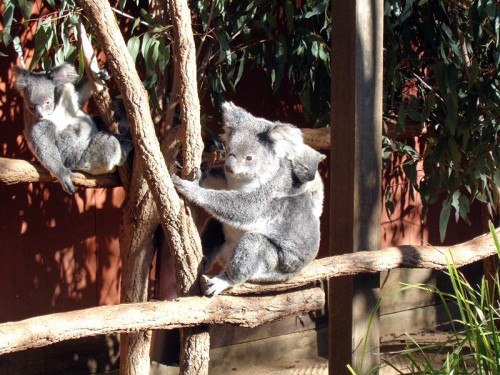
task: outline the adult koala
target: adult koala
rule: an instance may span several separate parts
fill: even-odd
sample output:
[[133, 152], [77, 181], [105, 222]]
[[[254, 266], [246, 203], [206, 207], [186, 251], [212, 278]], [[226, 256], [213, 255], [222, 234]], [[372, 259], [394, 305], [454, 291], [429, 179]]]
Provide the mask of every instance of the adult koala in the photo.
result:
[[[207, 289], [204, 294], [215, 295], [232, 286], [247, 281], [269, 282], [286, 280], [297, 274], [316, 257], [319, 248], [320, 234], [319, 218], [322, 210], [323, 194], [323, 184], [317, 172], [318, 164], [324, 157], [304, 144], [300, 130], [292, 125], [257, 118], [231, 103], [225, 103], [223, 107], [226, 153], [224, 172], [220, 169], [209, 171], [200, 182], [205, 186], [215, 186], [218, 190], [203, 187], [197, 182], [185, 181], [174, 175], [172, 179], [178, 191], [190, 201], [202, 207], [223, 224], [223, 241], [218, 224], [212, 221], [205, 227], [203, 244], [212, 248], [203, 251], [227, 258], [223, 272], [212, 278], [206, 277]], [[216, 241], [205, 240], [210, 231], [215, 232]]]
[[14, 70], [16, 81], [15, 86], [23, 96], [25, 110], [30, 112], [36, 120], [35, 123], [25, 123], [24, 136], [31, 151], [38, 160], [51, 174], [59, 180], [64, 191], [71, 194], [76, 191], [71, 179], [74, 175], [74, 171], [81, 171], [96, 175], [113, 172], [117, 167], [124, 164], [132, 147], [132, 143], [128, 136], [116, 136], [106, 131], [100, 130], [92, 118], [81, 109], [81, 105], [90, 95], [90, 89], [83, 90], [82, 95], [75, 88], [74, 84], [78, 77], [75, 68], [66, 62], [47, 72], [30, 72], [18, 66]]

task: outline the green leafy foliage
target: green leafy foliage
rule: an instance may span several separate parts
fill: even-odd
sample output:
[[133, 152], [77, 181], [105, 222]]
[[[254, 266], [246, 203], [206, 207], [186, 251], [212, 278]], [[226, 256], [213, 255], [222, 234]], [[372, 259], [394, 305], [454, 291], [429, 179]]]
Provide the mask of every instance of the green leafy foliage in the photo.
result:
[[[447, 341], [424, 347], [408, 335], [409, 341], [408, 348], [400, 353], [408, 359], [409, 371], [403, 373], [421, 374], [497, 374], [500, 370], [500, 333], [497, 326], [500, 321], [500, 311], [497, 300], [500, 289], [500, 282], [498, 270], [492, 275], [488, 275], [493, 279], [489, 280], [484, 275], [478, 285], [473, 285], [459, 272], [450, 254], [447, 273], [453, 289], [449, 292], [445, 292], [431, 285], [408, 285], [409, 288], [418, 288], [435, 294], [443, 305], [450, 321], [450, 336]], [[497, 254], [500, 255], [500, 244], [493, 225], [490, 221], [490, 230], [497, 249]], [[438, 359], [446, 353], [445, 361]], [[458, 310], [458, 314], [451, 312]]]
[[330, 103], [330, 21], [328, 17], [329, 0], [322, 0], [295, 2], [290, 0], [273, 2], [259, 0], [250, 2], [199, 0], [191, 7], [197, 11], [194, 27], [197, 31], [198, 42], [200, 89], [202, 95], [207, 91], [216, 103], [221, 101], [227, 92], [234, 92], [243, 75], [255, 69], [266, 71], [273, 93], [283, 93], [285, 80], [290, 83], [289, 93], [299, 95], [306, 117], [317, 126], [324, 126], [329, 123]]
[[439, 197], [444, 197], [439, 226], [442, 241], [445, 236], [447, 225], [453, 211], [456, 217], [468, 221], [469, 206], [476, 200], [491, 204], [495, 210], [499, 205], [497, 176], [500, 157], [498, 143], [500, 128], [500, 77], [498, 70], [500, 63], [499, 37], [500, 7], [496, 0], [436, 1], [388, 0], [385, 4], [385, 71], [384, 90], [386, 111], [398, 112], [400, 126], [396, 130], [396, 134], [404, 131], [404, 123], [408, 120], [422, 123], [425, 129], [425, 152], [415, 159], [415, 151], [403, 148], [386, 140], [384, 146], [387, 154], [398, 153], [407, 156], [410, 164], [423, 160], [424, 178], [418, 179], [415, 173], [406, 173], [411, 184], [419, 193], [425, 206], [435, 203]]
[[[468, 220], [470, 205], [477, 201], [491, 204], [494, 210], [498, 207], [499, 161], [500, 78], [498, 67], [500, 63], [500, 8], [496, 0], [386, 0], [384, 15], [384, 104], [386, 113], [396, 114], [398, 118], [394, 138], [384, 137], [383, 152], [386, 161], [394, 155], [402, 156], [401, 168], [409, 181], [411, 197], [418, 191], [424, 204], [423, 218], [429, 205], [444, 200], [440, 217], [440, 233], [443, 240], [450, 218]], [[327, 126], [330, 120], [330, 38], [331, 26], [329, 0], [232, 1], [228, 0], [191, 0], [193, 30], [197, 47], [198, 83], [200, 96], [208, 95], [217, 107], [228, 93], [234, 93], [241, 80], [255, 70], [264, 71], [268, 78], [266, 83], [276, 95], [296, 95], [300, 100], [306, 117], [313, 126]], [[127, 45], [150, 96], [157, 115], [161, 119], [169, 98], [167, 90], [173, 83], [173, 32], [170, 20], [154, 16], [147, 2], [120, 0], [114, 12], [126, 33]], [[6, 49], [13, 46], [20, 55], [19, 40], [20, 29], [36, 22], [35, 41], [35, 55], [30, 64], [30, 70], [39, 65], [46, 69], [63, 61], [78, 63], [79, 73], [83, 73], [76, 28], [80, 15], [74, 0], [45, 1], [51, 12], [42, 17], [31, 14], [32, 1], [4, 0], [2, 40]], [[425, 129], [425, 146], [421, 154], [397, 137], [406, 130], [407, 121], [420, 122]], [[384, 193], [388, 213], [394, 212], [393, 191], [388, 190]], [[423, 166], [424, 178], [417, 171], [420, 162]], [[87, 30], [92, 33], [91, 25], [86, 25]]]

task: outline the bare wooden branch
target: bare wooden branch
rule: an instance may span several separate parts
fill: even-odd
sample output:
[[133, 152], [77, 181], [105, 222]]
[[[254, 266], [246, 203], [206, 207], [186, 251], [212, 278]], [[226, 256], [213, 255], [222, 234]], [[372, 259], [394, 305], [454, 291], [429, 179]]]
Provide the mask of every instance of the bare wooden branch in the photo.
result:
[[[243, 298], [227, 296], [219, 296], [211, 299], [204, 297], [186, 297], [174, 302], [141, 303], [99, 307], [33, 318], [18, 322], [0, 324], [0, 354], [38, 347], [65, 340], [115, 332], [132, 332], [153, 329], [168, 329], [190, 327], [205, 324], [217, 324], [228, 323], [251, 327], [291, 315], [319, 309], [324, 305], [324, 292], [317, 288], [313, 288], [271, 296], [247, 296]], [[454, 264], [459, 267], [478, 261], [497, 252], [491, 234], [486, 234], [464, 243], [449, 247], [411, 246], [394, 247], [381, 250], [335, 256], [314, 261], [300, 275], [285, 283], [262, 285], [245, 284], [233, 289], [231, 293], [260, 293], [294, 288], [316, 281], [332, 277], [362, 273], [373, 273], [396, 268], [422, 268], [442, 270], [447, 268], [448, 263], [447, 259], [453, 259]], [[500, 228], [496, 228], [496, 233], [500, 235]]]
[[183, 169], [182, 174], [183, 178], [193, 177], [195, 168], [199, 168], [202, 158], [202, 152], [204, 147], [201, 135], [200, 106], [197, 83], [196, 51], [192, 29], [191, 20], [191, 15], [187, 0], [170, 0], [169, 12], [171, 16], [175, 39], [174, 48], [176, 57], [175, 62], [178, 66], [176, 70], [179, 76], [180, 113], [181, 117], [182, 135]]
[[[33, 182], [40, 183], [56, 183], [59, 181], [51, 175], [43, 166], [36, 162], [31, 162], [19, 159], [0, 158], [0, 184], [11, 185], [21, 183], [29, 183]], [[103, 187], [111, 187], [122, 186], [119, 177], [115, 174], [93, 175], [80, 172], [76, 172], [77, 178], [72, 178], [73, 183], [77, 186], [90, 188]]]
[[[467, 242], [452, 246], [409, 246], [391, 247], [380, 250], [364, 251], [329, 257], [315, 260], [305, 268], [301, 274], [285, 282], [272, 284], [257, 284], [245, 283], [223, 292], [225, 294], [236, 295], [275, 292], [303, 286], [307, 284], [334, 277], [367, 273], [375, 273], [398, 268], [421, 268], [439, 270], [448, 269], [447, 257], [451, 254], [456, 267], [461, 267], [478, 261], [496, 254], [496, 250], [492, 235], [488, 233], [477, 237]], [[500, 235], [500, 227], [496, 229], [496, 233]]]
[[[35, 182], [57, 182], [44, 167], [38, 163], [30, 162], [22, 160], [6, 158], [0, 158], [0, 184], [6, 184], [8, 185], [20, 183]], [[76, 185], [84, 187], [110, 187], [121, 186], [120, 179], [114, 174], [110, 174], [95, 176], [83, 173], [77, 173], [83, 177], [74, 180]], [[323, 128], [321, 129], [302, 129], [304, 136], [305, 142], [312, 147], [319, 150], [328, 149], [330, 146], [329, 136], [330, 128]]]
[[[200, 107], [197, 82], [196, 51], [191, 22], [191, 15], [187, 0], [169, 0], [169, 7], [175, 38], [174, 46], [175, 54], [176, 73], [179, 75], [178, 79], [180, 99], [181, 133], [183, 164], [182, 177], [187, 178], [194, 178], [195, 170], [200, 167], [204, 145], [201, 135]], [[185, 221], [182, 227], [187, 241], [191, 242], [190, 252], [172, 251], [177, 279], [184, 278], [183, 283], [178, 283], [177, 288], [178, 295], [183, 296], [196, 295], [200, 294], [198, 281], [202, 270], [201, 264], [202, 256], [201, 244], [197, 230], [190, 215], [196, 216], [198, 208], [192, 206], [185, 216], [190, 222]], [[180, 375], [187, 375], [208, 374], [210, 339], [207, 327], [190, 328], [181, 330]]]
[[311, 288], [277, 295], [244, 297], [219, 296], [214, 298], [200, 297], [189, 297], [181, 298], [176, 301], [150, 302], [97, 307], [74, 311], [41, 316], [20, 321], [0, 324], [0, 355], [32, 348], [42, 347], [65, 340], [118, 332], [134, 332], [152, 329], [171, 329], [198, 326], [202, 324], [234, 324], [246, 327], [253, 327], [278, 320], [288, 316], [315, 311], [323, 308], [325, 301], [323, 289], [318, 288]]

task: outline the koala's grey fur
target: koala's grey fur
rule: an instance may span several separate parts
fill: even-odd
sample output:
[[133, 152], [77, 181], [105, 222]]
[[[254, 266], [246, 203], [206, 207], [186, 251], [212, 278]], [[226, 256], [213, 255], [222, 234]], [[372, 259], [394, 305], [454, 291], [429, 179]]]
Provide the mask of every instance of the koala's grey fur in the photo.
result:
[[43, 166], [55, 177], [59, 180], [65, 192], [72, 194], [76, 191], [71, 179], [74, 175], [73, 171], [81, 171], [96, 175], [111, 172], [124, 163], [132, 147], [130, 139], [123, 137], [118, 137], [106, 131], [100, 131], [91, 117], [81, 110], [81, 104], [88, 99], [90, 92], [87, 88], [80, 98], [74, 84], [78, 77], [74, 67], [69, 64], [65, 63], [48, 72], [27, 72], [24, 68], [17, 67], [14, 71], [16, 78], [15, 86], [22, 94], [26, 110], [30, 112], [37, 120], [33, 123], [25, 123], [24, 136], [31, 151]]
[[303, 144], [301, 132], [292, 125], [269, 121], [255, 117], [229, 102], [223, 105], [225, 125], [226, 160], [224, 167], [208, 170], [201, 182], [204, 187], [194, 182], [184, 181], [173, 175], [173, 180], [177, 190], [189, 200], [204, 208], [224, 225], [211, 220], [206, 224], [202, 238], [202, 246], [211, 248], [208, 252], [215, 251], [217, 256], [227, 258], [223, 273], [205, 281], [209, 287], [205, 294], [214, 295], [233, 285], [248, 281], [262, 281], [267, 282], [285, 280], [296, 274], [315, 257], [319, 248], [320, 231], [319, 224], [323, 198], [322, 182], [317, 173], [318, 164], [324, 157]]

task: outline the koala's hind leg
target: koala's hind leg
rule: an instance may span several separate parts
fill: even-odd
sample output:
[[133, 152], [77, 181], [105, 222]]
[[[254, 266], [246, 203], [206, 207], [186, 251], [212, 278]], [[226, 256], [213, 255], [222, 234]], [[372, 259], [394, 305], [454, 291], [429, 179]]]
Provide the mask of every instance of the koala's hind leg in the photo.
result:
[[83, 154], [75, 169], [93, 174], [95, 175], [113, 172], [117, 166], [123, 165], [126, 160], [128, 153], [132, 150], [132, 145], [131, 141], [126, 139], [120, 140], [112, 134], [104, 131], [100, 131], [93, 136], [87, 148]]
[[224, 290], [247, 281], [279, 281], [288, 279], [291, 275], [284, 274], [278, 269], [280, 249], [272, 243], [263, 235], [256, 233], [245, 233], [237, 244], [231, 257], [225, 267], [223, 273], [210, 279], [206, 278], [205, 282], [207, 285], [206, 295], [216, 295]]

